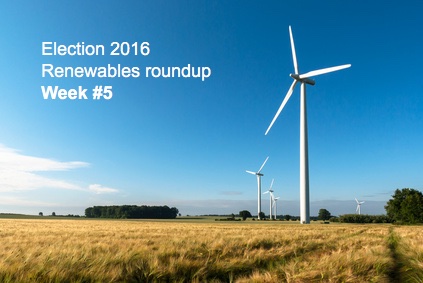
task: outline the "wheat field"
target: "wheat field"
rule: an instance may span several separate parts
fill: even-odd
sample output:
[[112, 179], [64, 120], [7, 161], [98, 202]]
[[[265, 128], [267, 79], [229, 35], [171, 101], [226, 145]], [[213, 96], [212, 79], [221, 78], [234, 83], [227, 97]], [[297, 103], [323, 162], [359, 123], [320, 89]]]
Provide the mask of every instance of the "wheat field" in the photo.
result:
[[158, 221], [38, 219], [0, 219], [0, 282], [423, 282], [423, 239], [422, 226], [317, 224], [307, 225], [252, 221], [227, 223], [206, 221]]

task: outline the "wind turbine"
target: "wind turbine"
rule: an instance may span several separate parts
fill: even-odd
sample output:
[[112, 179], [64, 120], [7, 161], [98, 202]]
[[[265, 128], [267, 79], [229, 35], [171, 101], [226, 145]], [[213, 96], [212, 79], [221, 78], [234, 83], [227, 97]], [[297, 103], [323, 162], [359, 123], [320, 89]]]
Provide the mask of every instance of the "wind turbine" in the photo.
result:
[[361, 204], [365, 203], [365, 201], [360, 201], [362, 202], [358, 201], [355, 197], [355, 199], [357, 203], [356, 214], [358, 211], [359, 216], [361, 213]]
[[272, 208], [273, 196], [274, 198], [273, 193], [272, 187], [273, 185], [274, 180], [273, 178], [269, 189], [269, 190], [263, 193], [264, 194], [265, 194], [269, 193], [270, 197], [269, 198], [270, 202], [269, 203], [269, 210], [270, 208], [269, 218], [271, 221], [272, 217]]
[[257, 172], [254, 172], [246, 170], [246, 172], [257, 176], [258, 190], [258, 218], [260, 221], [261, 203], [261, 176], [263, 176], [263, 173], [262, 175], [261, 171], [266, 163], [269, 157], [269, 155], [265, 160], [260, 168]]
[[283, 101], [266, 131], [265, 135], [267, 135], [269, 131], [278, 117], [287, 102], [291, 96], [297, 83], [301, 84], [300, 115], [300, 209], [301, 223], [306, 224], [310, 223], [309, 194], [309, 177], [308, 154], [307, 118], [306, 107], [306, 84], [314, 85], [315, 81], [309, 78], [311, 77], [348, 68], [352, 65], [349, 64], [316, 70], [302, 74], [300, 74], [297, 62], [295, 47], [291, 27], [289, 25], [290, 41], [291, 45], [294, 69], [295, 73], [290, 75], [294, 80], [289, 89]]
[[273, 219], [277, 220], [277, 200], [281, 199], [279, 198], [281, 197], [277, 197], [273, 199], [273, 206], [275, 206], [275, 218]]

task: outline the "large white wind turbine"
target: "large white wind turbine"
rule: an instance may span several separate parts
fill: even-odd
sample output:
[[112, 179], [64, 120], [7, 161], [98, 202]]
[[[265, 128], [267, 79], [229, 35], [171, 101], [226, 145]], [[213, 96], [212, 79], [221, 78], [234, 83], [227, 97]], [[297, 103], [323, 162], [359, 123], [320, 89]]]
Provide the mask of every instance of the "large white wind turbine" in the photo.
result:
[[358, 211], [359, 216], [361, 213], [361, 204], [365, 203], [365, 201], [360, 201], [362, 202], [358, 201], [355, 197], [355, 199], [357, 203], [356, 214]]
[[295, 73], [290, 75], [294, 80], [274, 117], [266, 131], [265, 136], [271, 128], [289, 99], [290, 98], [297, 83], [301, 83], [300, 114], [300, 211], [301, 223], [306, 224], [310, 223], [309, 194], [309, 180], [308, 157], [307, 115], [306, 112], [306, 84], [313, 85], [316, 83], [309, 77], [311, 77], [347, 68], [351, 66], [350, 64], [327, 68], [317, 70], [301, 74], [300, 73], [298, 67], [294, 42], [291, 26], [289, 26], [290, 39], [291, 45], [294, 69]]
[[269, 198], [270, 202], [269, 203], [269, 210], [270, 210], [269, 214], [269, 218], [271, 221], [272, 217], [272, 211], [273, 197], [274, 199], [273, 192], [272, 188], [274, 180], [273, 178], [269, 189], [269, 190], [263, 193], [264, 194], [270, 193], [268, 194], [270, 195]]
[[269, 157], [269, 155], [265, 160], [260, 168], [257, 172], [254, 172], [246, 170], [246, 172], [257, 176], [258, 190], [258, 218], [260, 221], [261, 203], [261, 176], [263, 176], [263, 173], [262, 175], [261, 171], [266, 163]]

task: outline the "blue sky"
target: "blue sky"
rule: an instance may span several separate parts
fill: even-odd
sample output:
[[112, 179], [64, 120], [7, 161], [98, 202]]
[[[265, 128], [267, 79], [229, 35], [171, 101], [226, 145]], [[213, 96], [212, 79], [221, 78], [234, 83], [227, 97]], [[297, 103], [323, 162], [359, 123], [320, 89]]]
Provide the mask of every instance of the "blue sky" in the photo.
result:
[[[295, 92], [267, 137], [264, 133], [292, 82], [289, 74], [293, 72], [288, 26], [292, 26], [300, 72], [351, 63], [352, 68], [314, 78], [317, 84], [307, 89], [309, 140], [311, 214], [316, 215], [319, 208], [326, 208], [333, 214], [354, 213], [356, 197], [367, 202], [362, 207], [362, 213], [384, 213], [383, 206], [396, 188], [409, 187], [422, 190], [423, 149], [421, 142], [423, 135], [422, 30], [423, 22], [421, 1], [409, 1], [406, 6], [398, 1], [376, 1], [360, 4], [355, 1], [295, 2], [275, 1], [128, 1], [123, 4], [115, 1], [92, 2], [74, 1], [68, 3], [21, 1], [2, 3], [0, 15], [0, 102], [0, 212], [80, 214], [91, 205], [140, 204], [177, 206], [182, 214], [236, 213], [244, 208], [256, 213], [256, 179], [244, 171], [258, 169], [266, 157], [271, 156], [263, 171], [263, 189], [267, 188], [274, 177], [275, 196], [280, 196], [278, 213], [299, 215], [299, 88]], [[78, 56], [41, 56], [42, 41], [54, 41], [60, 44], [103, 44], [109, 51], [111, 42], [149, 42], [151, 51], [148, 56]], [[110, 64], [141, 68], [140, 78], [42, 78], [41, 65], [98, 67]], [[86, 87], [88, 95], [96, 85], [113, 86], [113, 98], [109, 100], [64, 101], [43, 99], [40, 87], [50, 85], [71, 88]], [[213, 74], [203, 81], [196, 78], [145, 78], [145, 67], [184, 67], [188, 65], [211, 68]], [[268, 213], [267, 195], [263, 197], [262, 211]]]

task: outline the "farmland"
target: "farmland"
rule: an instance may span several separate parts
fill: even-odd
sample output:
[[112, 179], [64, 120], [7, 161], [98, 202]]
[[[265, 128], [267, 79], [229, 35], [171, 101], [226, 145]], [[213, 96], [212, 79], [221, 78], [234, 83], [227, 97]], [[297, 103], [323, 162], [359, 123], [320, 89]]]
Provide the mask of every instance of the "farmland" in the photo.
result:
[[0, 219], [0, 237], [2, 241], [0, 249], [0, 282], [423, 282], [423, 226], [361, 225], [331, 224], [327, 225], [316, 224], [304, 225], [268, 221], [221, 222], [197, 220], [150, 221], [65, 219]]

